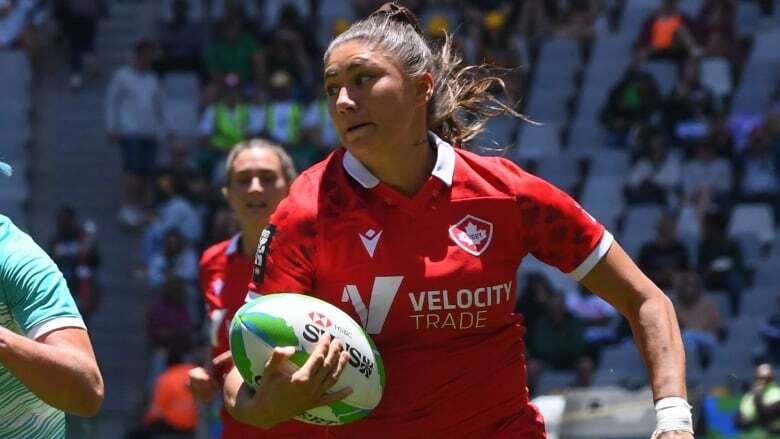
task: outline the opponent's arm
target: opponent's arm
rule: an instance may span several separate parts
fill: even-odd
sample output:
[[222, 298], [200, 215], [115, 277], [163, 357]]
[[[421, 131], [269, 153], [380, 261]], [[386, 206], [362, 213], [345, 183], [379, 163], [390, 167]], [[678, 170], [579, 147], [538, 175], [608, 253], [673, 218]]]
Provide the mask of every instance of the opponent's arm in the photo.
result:
[[63, 328], [48, 332], [34, 341], [0, 326], [0, 364], [47, 404], [67, 412], [81, 416], [94, 416], [100, 408], [104, 397], [104, 385], [87, 332], [81, 328]]
[[[671, 397], [686, 398], [685, 372], [685, 356], [678, 324], [672, 303], [664, 293], [648, 278], [637, 267], [617, 242], [613, 242], [605, 257], [580, 281], [589, 289], [614, 306], [629, 321], [636, 344], [649, 372], [653, 394], [656, 401]], [[659, 434], [658, 438], [689, 438], [691, 434], [677, 431]], [[657, 406], [656, 409], [661, 419], [661, 410], [669, 410]]]

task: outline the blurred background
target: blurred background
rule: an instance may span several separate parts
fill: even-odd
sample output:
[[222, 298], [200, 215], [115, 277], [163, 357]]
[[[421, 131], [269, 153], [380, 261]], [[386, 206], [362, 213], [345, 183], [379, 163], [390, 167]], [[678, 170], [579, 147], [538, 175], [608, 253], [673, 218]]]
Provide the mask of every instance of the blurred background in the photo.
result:
[[[382, 3], [368, 0], [0, 0], [0, 158], [14, 166], [16, 174], [0, 186], [0, 210], [44, 245], [62, 269], [87, 320], [106, 383], [106, 403], [96, 419], [70, 419], [70, 438], [118, 438], [142, 423], [162, 373], [173, 363], [201, 363], [207, 354], [197, 262], [202, 249], [236, 232], [236, 222], [220, 194], [225, 147], [259, 134], [282, 142], [302, 171], [339, 144], [329, 120], [321, 85], [322, 54], [329, 40]], [[771, 437], [780, 432], [779, 414], [757, 414], [751, 394], [768, 389], [766, 404], [780, 402], [771, 367], [780, 364], [780, 63], [780, 13], [774, 0], [416, 0], [401, 2], [419, 15], [424, 33], [435, 42], [450, 32], [467, 64], [486, 62], [505, 68], [506, 97], [539, 126], [507, 118], [495, 120], [467, 147], [484, 154], [505, 156], [571, 193], [619, 239], [638, 263], [675, 302], [687, 350], [689, 394], [699, 437]], [[545, 413], [551, 438], [647, 438], [655, 424], [644, 368], [631, 341], [629, 328], [611, 307], [556, 271], [528, 256], [518, 272], [518, 311], [526, 315], [530, 391]], [[217, 430], [215, 409], [202, 407], [190, 437], [208, 438]], [[147, 152], [133, 158], [143, 177], [128, 175], [120, 170], [119, 144]]]

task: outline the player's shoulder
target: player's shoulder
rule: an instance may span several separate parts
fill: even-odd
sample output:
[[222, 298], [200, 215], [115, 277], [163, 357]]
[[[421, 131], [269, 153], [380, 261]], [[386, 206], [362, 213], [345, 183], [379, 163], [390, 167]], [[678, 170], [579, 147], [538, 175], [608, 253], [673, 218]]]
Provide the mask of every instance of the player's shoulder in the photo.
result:
[[206, 267], [221, 263], [224, 261], [227, 250], [233, 238], [227, 239], [214, 244], [206, 248], [201, 255], [200, 260], [200, 267]]
[[271, 220], [272, 224], [293, 220], [299, 221], [304, 220], [315, 220], [322, 205], [328, 201], [329, 195], [335, 192], [340, 192], [344, 185], [344, 179], [339, 175], [343, 172], [340, 168], [344, 153], [343, 147], [334, 151], [323, 160], [313, 165], [301, 173], [290, 186], [288, 195], [277, 208]]
[[455, 183], [460, 183], [466, 187], [484, 192], [482, 195], [501, 194], [509, 196], [516, 195], [529, 180], [534, 179], [532, 175], [510, 160], [497, 156], [483, 156], [457, 147], [456, 154], [460, 163], [456, 163]]

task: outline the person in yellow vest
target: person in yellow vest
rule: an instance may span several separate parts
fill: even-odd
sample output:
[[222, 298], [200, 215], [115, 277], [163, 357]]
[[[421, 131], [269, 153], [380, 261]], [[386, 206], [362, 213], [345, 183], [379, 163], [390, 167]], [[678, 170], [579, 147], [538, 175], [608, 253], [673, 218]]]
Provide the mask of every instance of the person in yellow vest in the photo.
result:
[[748, 435], [742, 434], [740, 438], [780, 438], [780, 387], [774, 381], [772, 366], [766, 362], [756, 367], [754, 384], [752, 390], [744, 395], [741, 400], [735, 422], [738, 427]]
[[314, 146], [305, 140], [303, 123], [306, 112], [305, 104], [294, 98], [294, 90], [295, 84], [292, 76], [284, 70], [277, 70], [270, 75], [269, 82], [269, 99], [264, 108], [264, 134], [284, 146], [293, 159], [298, 170], [303, 169], [313, 163], [313, 158], [316, 152]]
[[262, 109], [245, 101], [243, 97], [240, 77], [236, 74], [228, 74], [223, 82], [220, 100], [206, 108], [202, 114], [200, 124], [201, 146], [197, 161], [201, 172], [205, 175], [211, 175], [215, 165], [224, 158], [232, 147], [242, 141], [259, 134], [263, 129], [264, 116]]

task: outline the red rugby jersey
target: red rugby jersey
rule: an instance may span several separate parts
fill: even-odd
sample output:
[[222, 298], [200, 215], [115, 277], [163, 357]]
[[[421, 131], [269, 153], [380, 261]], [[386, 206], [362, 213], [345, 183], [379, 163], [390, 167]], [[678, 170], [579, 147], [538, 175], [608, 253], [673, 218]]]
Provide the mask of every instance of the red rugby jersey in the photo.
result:
[[328, 428], [333, 437], [545, 437], [540, 413], [528, 402], [521, 317], [514, 315], [516, 270], [523, 257], [529, 253], [580, 280], [600, 259], [612, 244], [612, 236], [566, 194], [546, 182], [527, 173], [503, 158], [483, 157], [454, 148], [432, 135], [438, 155], [432, 175], [416, 195], [409, 199], [378, 180], [353, 156], [342, 148], [301, 175], [292, 186], [289, 197], [280, 204], [258, 247], [250, 295], [288, 291], [308, 293], [338, 306], [363, 325], [376, 343], [385, 363], [387, 382], [382, 402], [368, 417], [352, 424]]
[[[200, 259], [200, 284], [205, 300], [212, 344], [212, 355], [216, 356], [229, 350], [229, 326], [235, 312], [244, 304], [247, 293], [247, 285], [251, 277], [252, 269], [252, 261], [240, 253], [240, 235], [236, 235], [232, 238], [215, 244], [205, 250]], [[325, 428], [293, 421], [289, 421], [270, 430], [258, 429], [236, 421], [222, 408], [221, 413], [223, 424], [222, 437], [227, 439], [238, 438], [279, 438], [326, 437]]]

